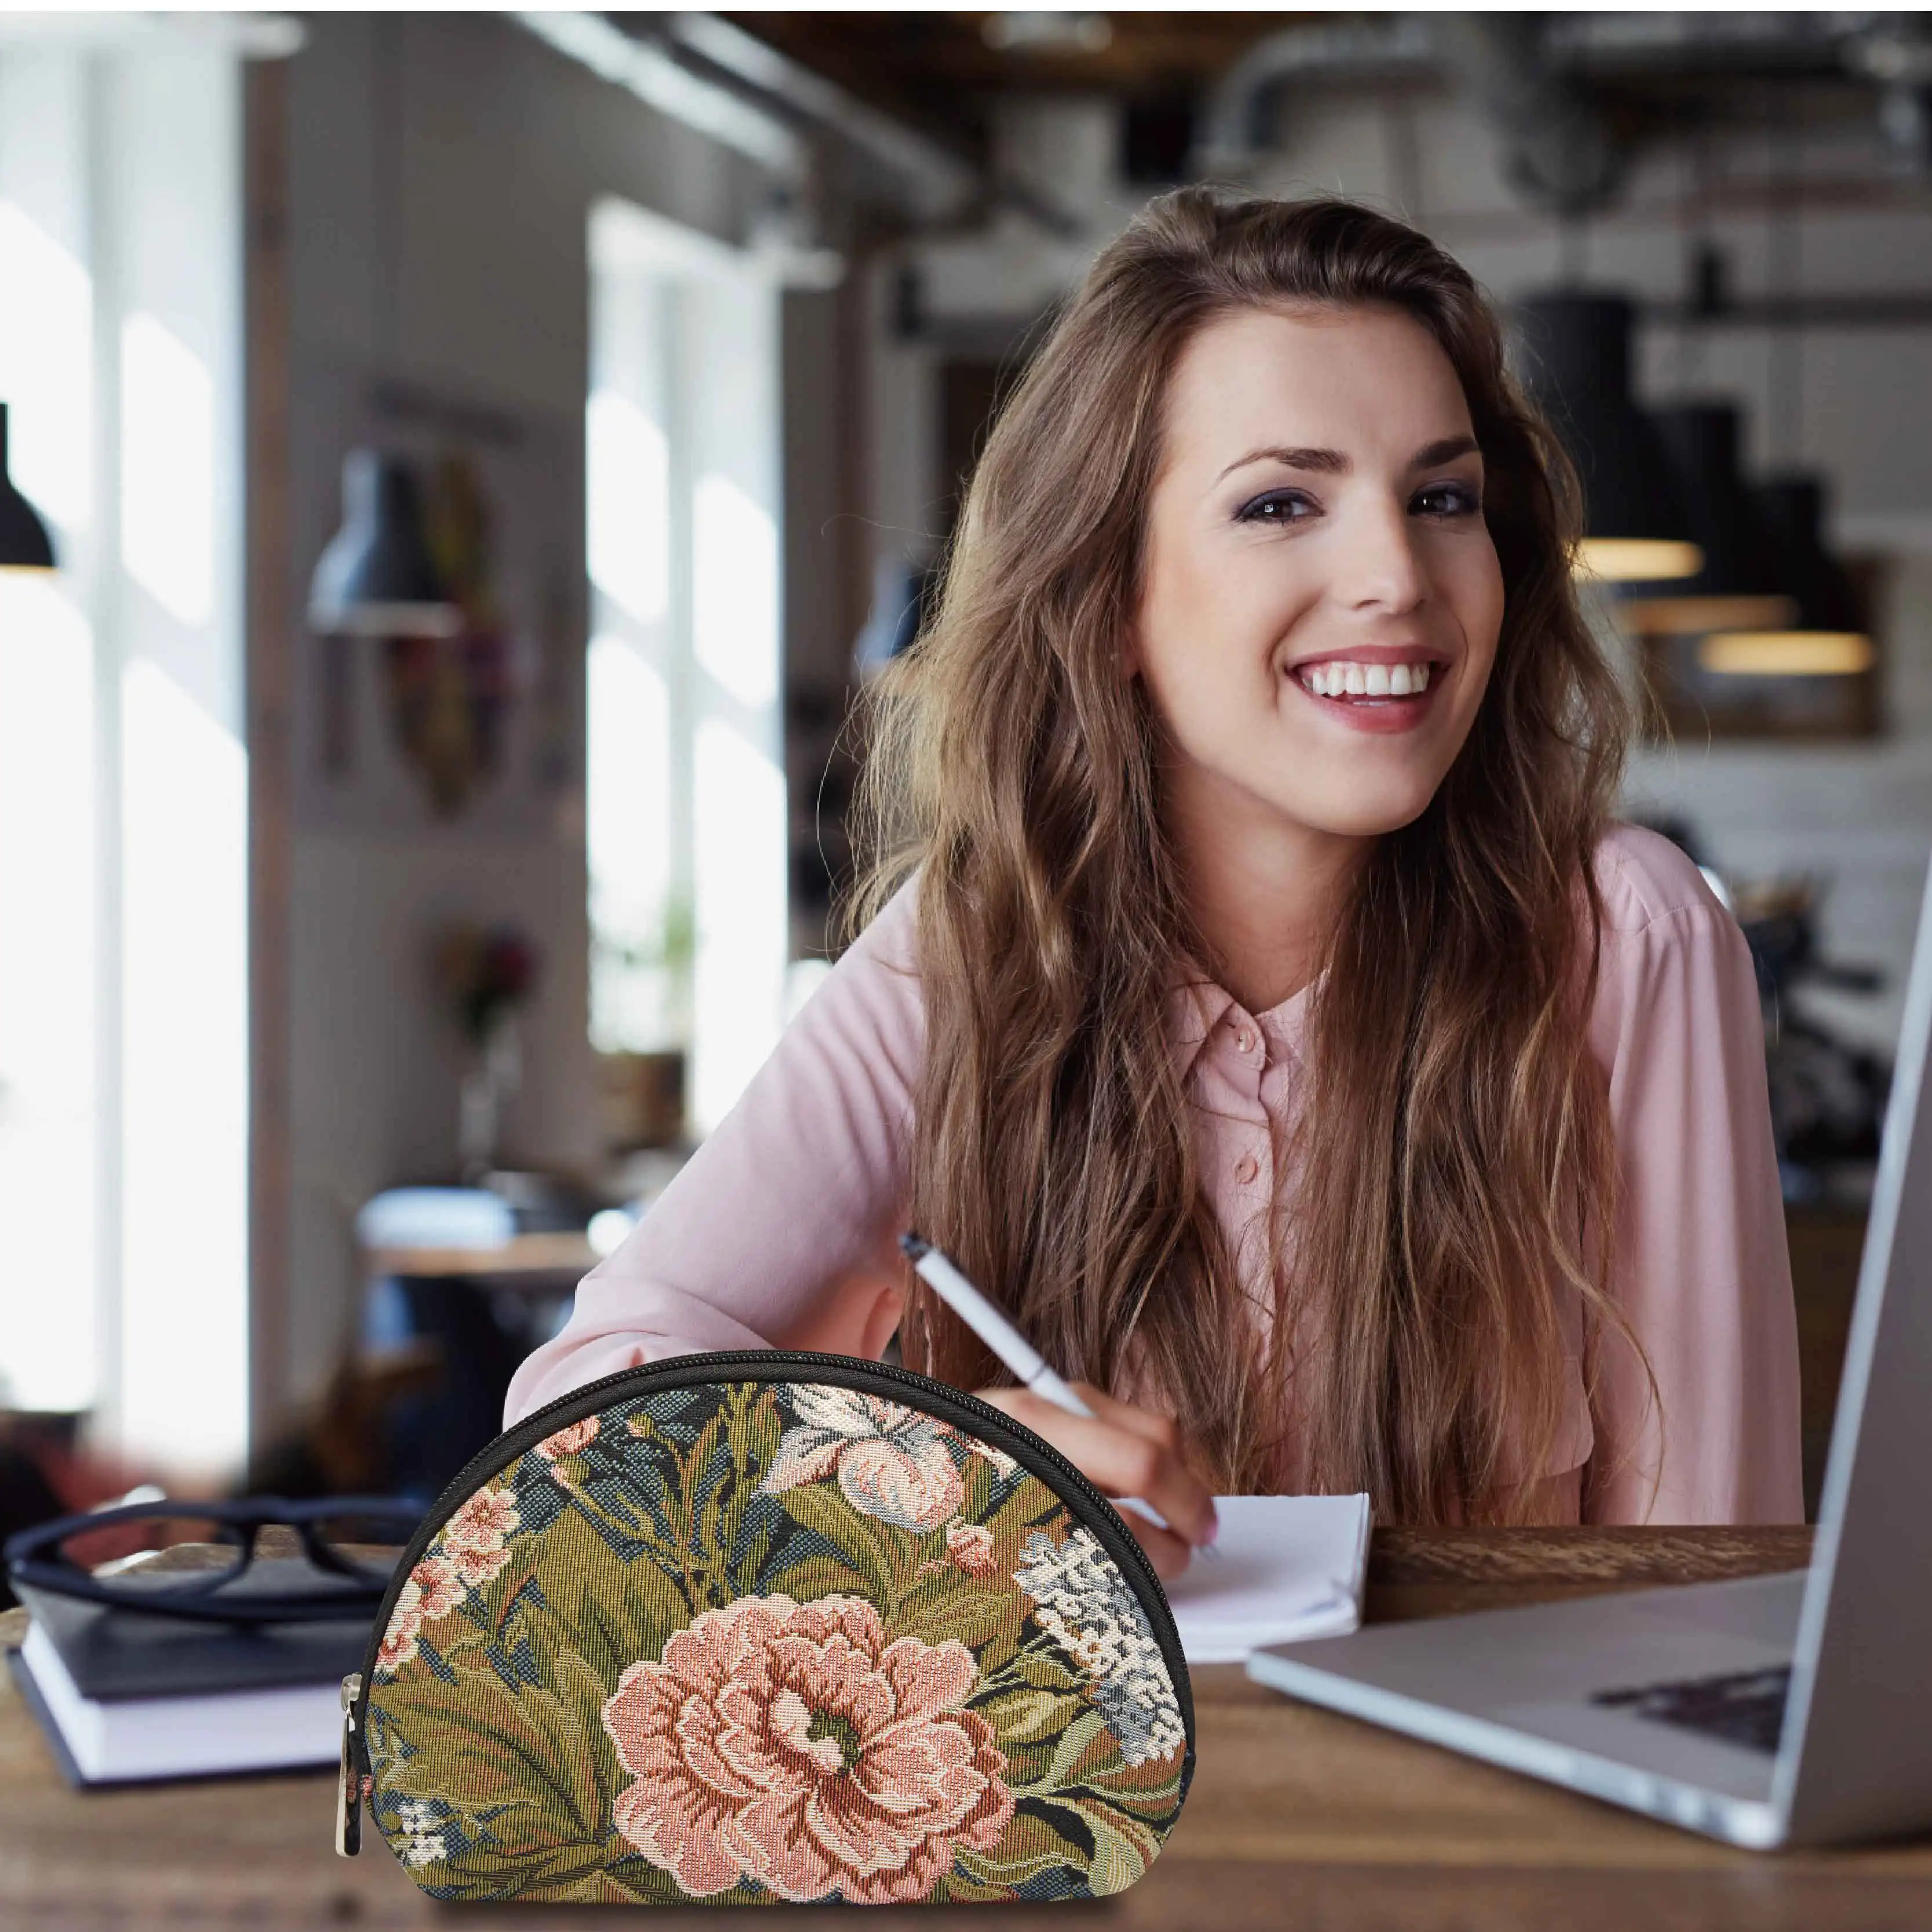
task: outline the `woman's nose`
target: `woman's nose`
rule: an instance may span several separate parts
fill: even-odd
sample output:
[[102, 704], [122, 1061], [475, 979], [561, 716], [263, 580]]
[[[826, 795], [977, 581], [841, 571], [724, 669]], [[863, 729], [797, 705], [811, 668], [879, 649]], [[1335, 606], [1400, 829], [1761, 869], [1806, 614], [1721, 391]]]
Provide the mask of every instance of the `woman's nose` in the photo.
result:
[[1422, 603], [1427, 592], [1426, 574], [1416, 545], [1414, 524], [1403, 506], [1393, 503], [1359, 506], [1344, 530], [1336, 589], [1340, 600], [1350, 608], [1406, 613]]

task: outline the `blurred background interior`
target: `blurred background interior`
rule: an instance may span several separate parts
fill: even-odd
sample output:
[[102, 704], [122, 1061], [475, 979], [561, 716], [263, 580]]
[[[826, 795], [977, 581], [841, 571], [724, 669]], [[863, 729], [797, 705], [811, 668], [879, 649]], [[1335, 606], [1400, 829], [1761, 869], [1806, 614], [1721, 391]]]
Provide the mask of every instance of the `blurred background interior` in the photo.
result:
[[0, 1531], [156, 1483], [172, 1495], [383, 1490], [425, 1500], [495, 1429], [509, 1371], [742, 1088], [829, 964], [828, 910], [846, 868], [852, 694], [907, 640], [987, 418], [1056, 302], [1142, 200], [1191, 178], [1363, 196], [1420, 225], [1511, 306], [1525, 373], [1562, 424], [1590, 482], [1590, 606], [1648, 708], [1626, 809], [1684, 843], [1738, 911], [1756, 953], [1804, 1339], [1808, 1477], [1814, 1501], [1932, 824], [1932, 34], [1916, 14], [936, 13], [623, 15], [0, 16]]

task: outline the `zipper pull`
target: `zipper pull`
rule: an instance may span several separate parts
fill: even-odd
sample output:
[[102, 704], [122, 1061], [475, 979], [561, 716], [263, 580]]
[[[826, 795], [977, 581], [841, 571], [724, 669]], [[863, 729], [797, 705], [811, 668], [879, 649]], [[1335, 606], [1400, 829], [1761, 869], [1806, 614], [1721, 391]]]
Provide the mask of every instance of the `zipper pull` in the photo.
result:
[[361, 1691], [362, 1679], [359, 1672], [344, 1677], [340, 1690], [343, 1716], [334, 1849], [338, 1856], [352, 1857], [359, 1855], [361, 1836], [362, 1778], [353, 1748], [355, 1733], [355, 1705]]

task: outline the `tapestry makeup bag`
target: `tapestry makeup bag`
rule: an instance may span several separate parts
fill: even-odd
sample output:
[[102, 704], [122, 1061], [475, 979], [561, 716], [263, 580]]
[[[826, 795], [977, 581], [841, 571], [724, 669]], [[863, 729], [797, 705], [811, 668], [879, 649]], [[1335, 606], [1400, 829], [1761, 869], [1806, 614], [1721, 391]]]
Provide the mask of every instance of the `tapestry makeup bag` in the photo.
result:
[[1119, 1515], [1078, 1470], [1036, 1435], [979, 1400], [905, 1370], [838, 1355], [770, 1352], [690, 1355], [610, 1376], [548, 1405], [483, 1450], [443, 1492], [397, 1565], [360, 1676], [346, 1679], [338, 1850], [358, 1850], [362, 1808], [420, 1887], [436, 1898], [640, 1904], [1049, 1900], [1115, 1893], [1140, 1877], [1179, 1816], [1194, 1766], [1192, 1702], [1179, 1641], [1160, 1584]]

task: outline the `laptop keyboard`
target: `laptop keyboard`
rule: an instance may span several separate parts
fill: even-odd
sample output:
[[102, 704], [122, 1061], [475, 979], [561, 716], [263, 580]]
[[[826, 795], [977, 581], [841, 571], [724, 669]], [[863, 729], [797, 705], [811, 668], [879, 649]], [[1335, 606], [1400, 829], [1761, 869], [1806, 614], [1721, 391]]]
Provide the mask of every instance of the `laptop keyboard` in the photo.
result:
[[1590, 1702], [1706, 1735], [1766, 1754], [1776, 1754], [1791, 1675], [1788, 1665], [1768, 1669], [1592, 1694]]

